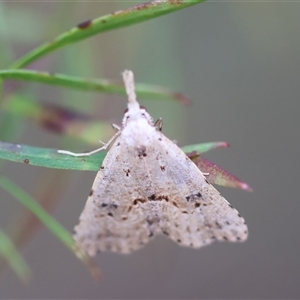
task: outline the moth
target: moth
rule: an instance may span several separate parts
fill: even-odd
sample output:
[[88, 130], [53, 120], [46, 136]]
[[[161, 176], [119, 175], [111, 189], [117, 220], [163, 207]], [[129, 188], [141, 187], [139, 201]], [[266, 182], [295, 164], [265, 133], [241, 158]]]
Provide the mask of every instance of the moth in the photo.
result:
[[94, 256], [98, 251], [110, 251], [120, 253], [130, 253], [141, 248], [147, 243], [158, 235], [164, 235], [180, 245], [195, 248], [199, 248], [209, 244], [216, 240], [221, 241], [239, 242], [247, 240], [248, 230], [245, 221], [235, 208], [231, 206], [209, 182], [206, 177], [186, 154], [172, 141], [161, 132], [161, 121], [154, 123], [151, 117], [144, 107], [139, 105], [136, 99], [133, 72], [126, 70], [123, 74], [128, 100], [128, 107], [124, 114], [122, 125], [110, 141], [104, 146], [87, 154], [76, 154], [66, 151], [59, 152], [78, 156], [91, 154], [109, 148], [108, 152], [98, 172], [78, 224], [74, 229], [74, 238], [78, 245], [90, 255]]

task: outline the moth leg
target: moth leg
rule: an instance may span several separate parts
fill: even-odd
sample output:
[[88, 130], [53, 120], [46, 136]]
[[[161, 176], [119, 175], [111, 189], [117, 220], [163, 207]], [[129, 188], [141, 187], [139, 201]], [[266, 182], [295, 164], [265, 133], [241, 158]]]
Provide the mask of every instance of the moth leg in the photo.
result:
[[114, 130], [116, 130], [116, 132], [120, 131], [121, 129], [121, 127], [120, 126], [116, 124], [113, 124], [111, 125]]
[[162, 131], [163, 122], [162, 118], [159, 118], [154, 124], [154, 125], [158, 131]]
[[118, 131], [107, 143], [103, 143], [102, 141], [99, 142], [104, 144], [105, 145], [101, 147], [92, 151], [84, 153], [76, 153], [69, 151], [63, 150], [59, 150], [56, 152], [63, 154], [65, 154], [77, 157], [84, 156], [89, 156], [96, 153], [107, 149], [115, 140], [120, 134], [120, 131]]

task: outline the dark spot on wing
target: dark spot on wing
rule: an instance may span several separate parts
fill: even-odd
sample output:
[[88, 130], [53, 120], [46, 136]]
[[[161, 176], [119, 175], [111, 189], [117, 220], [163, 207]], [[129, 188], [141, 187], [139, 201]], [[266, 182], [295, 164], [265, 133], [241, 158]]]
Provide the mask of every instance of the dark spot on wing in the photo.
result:
[[160, 166], [160, 169], [163, 171], [165, 171], [165, 166]]
[[169, 236], [169, 233], [167, 231], [163, 230], [162, 233], [168, 236]]
[[160, 141], [162, 141], [162, 139], [160, 138], [157, 139]]
[[181, 240], [179, 239], [176, 240], [178, 241], [176, 242], [181, 243]]
[[29, 164], [30, 160], [29, 162], [29, 159], [25, 159], [22, 161], [26, 164]]
[[89, 196], [92, 196], [94, 191], [92, 190], [94, 189], [92, 189], [89, 194]]
[[223, 236], [223, 239], [227, 241], [229, 239], [225, 236]]
[[221, 229], [222, 229], [222, 226], [216, 221], [215, 223], [218, 228]]
[[85, 29], [91, 26], [92, 22], [91, 20], [87, 20], [87, 21], [82, 22], [77, 25], [78, 28], [81, 29]]
[[174, 201], [171, 203], [178, 208], [178, 204]]
[[111, 207], [115, 209], [119, 208], [118, 207], [118, 205], [116, 204], [112, 204]]
[[206, 178], [205, 181], [208, 185], [209, 183], [207, 179]]
[[113, 215], [110, 211], [107, 215], [113, 217]]
[[154, 235], [154, 234], [151, 230], [148, 236], [149, 237], [153, 237]]
[[186, 199], [187, 201], [194, 200], [195, 200], [202, 197], [201, 193], [199, 192], [195, 194], [191, 194], [187, 196], [186, 195]]
[[125, 173], [127, 177], [129, 177], [130, 169], [123, 169], [123, 170]]
[[195, 206], [196, 208], [200, 206], [201, 204], [197, 202], [196, 201]]
[[125, 220], [123, 221], [127, 220], [127, 217], [123, 217], [122, 220]]
[[109, 205], [107, 203], [103, 203], [102, 202], [101, 207], [107, 207]]
[[101, 165], [100, 169], [104, 169], [104, 167], [105, 166]]
[[149, 197], [147, 198], [150, 200], [155, 200], [156, 198], [155, 194], [153, 194]]
[[228, 206], [233, 209], [233, 206], [229, 203], [228, 202]]
[[135, 205], [137, 205], [138, 201], [139, 202], [143, 203], [146, 202], [146, 200], [141, 198], [138, 198], [134, 200], [133, 203]]
[[128, 209], [128, 213], [131, 211], [132, 207], [131, 205]]
[[156, 200], [162, 201], [160, 200], [166, 200], [164, 201], [169, 202], [169, 197], [165, 195], [160, 195], [162, 196], [158, 196], [157, 195]]

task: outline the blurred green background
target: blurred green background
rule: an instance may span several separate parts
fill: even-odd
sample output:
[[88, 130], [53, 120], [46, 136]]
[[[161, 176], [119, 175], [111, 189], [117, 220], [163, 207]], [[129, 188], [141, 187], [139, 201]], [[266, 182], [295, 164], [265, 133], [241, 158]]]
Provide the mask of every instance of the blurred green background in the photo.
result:
[[[140, 251], [126, 257], [109, 253], [98, 254], [96, 260], [103, 273], [101, 283], [94, 283], [85, 267], [47, 230], [42, 228], [32, 236], [22, 252], [33, 273], [33, 278], [27, 287], [21, 284], [11, 270], [5, 270], [0, 279], [0, 298], [235, 298], [300, 298], [300, 256], [299, 217], [300, 205], [298, 187], [299, 162], [300, 58], [300, 4], [291, 2], [247, 3], [209, 1], [187, 9], [139, 24], [102, 34], [64, 48], [30, 65], [31, 69], [87, 77], [104, 78], [122, 81], [120, 73], [126, 68], [133, 70], [138, 82], [161, 85], [186, 94], [193, 102], [192, 106], [186, 107], [174, 102], [142, 100], [154, 119], [162, 117], [164, 121], [164, 133], [182, 145], [221, 140], [230, 143], [231, 148], [208, 153], [207, 157], [250, 184], [255, 189], [253, 193], [217, 187], [228, 201], [241, 212], [249, 226], [249, 240], [242, 244], [219, 243], [197, 250], [182, 248], [165, 238], [158, 238]], [[0, 69], [5, 69], [16, 58], [83, 21], [138, 4], [133, 1], [90, 2], [60, 1], [16, 2], [0, 2]], [[71, 232], [79, 217], [96, 174], [92, 172], [54, 170], [9, 162], [2, 164], [1, 173], [11, 179], [40, 201], [45, 201], [55, 218]], [[59, 104], [63, 103], [83, 112], [92, 112], [98, 119], [120, 124], [126, 104], [125, 97], [76, 91], [28, 82], [6, 81], [4, 87], [5, 93], [18, 93], [36, 100]], [[12, 125], [9, 132], [1, 131], [1, 141], [51, 148], [67, 147], [75, 152], [94, 147], [72, 139], [65, 139], [40, 127], [36, 123], [6, 115]], [[18, 222], [22, 207], [1, 189], [0, 227], [7, 228]]]

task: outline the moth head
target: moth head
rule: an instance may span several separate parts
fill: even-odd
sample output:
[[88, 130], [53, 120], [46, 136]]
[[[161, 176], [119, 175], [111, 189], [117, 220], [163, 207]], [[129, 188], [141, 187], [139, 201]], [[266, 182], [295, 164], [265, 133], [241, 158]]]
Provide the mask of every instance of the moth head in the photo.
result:
[[128, 103], [128, 108], [124, 111], [124, 115], [122, 125], [124, 126], [129, 122], [140, 120], [144, 120], [148, 122], [151, 125], [153, 125], [153, 121], [151, 117], [144, 106], [140, 105], [136, 102], [137, 103]]
[[124, 113], [124, 117], [122, 123], [123, 127], [130, 122], [142, 122], [146, 120], [150, 125], [153, 125], [152, 119], [151, 117], [148, 113], [145, 107], [142, 106], [138, 103], [136, 98], [134, 78], [133, 72], [129, 70], [126, 70], [122, 73], [125, 86], [125, 89], [128, 96], [128, 104], [127, 108]]

